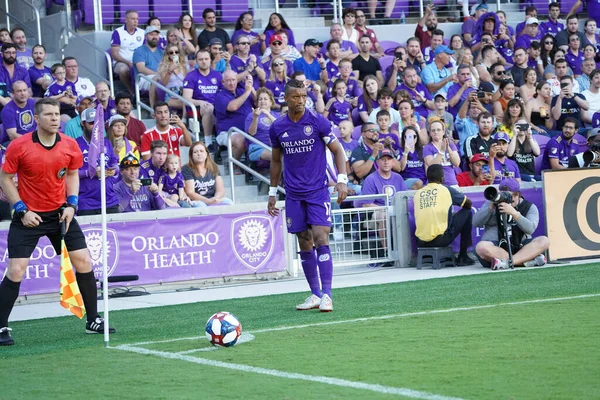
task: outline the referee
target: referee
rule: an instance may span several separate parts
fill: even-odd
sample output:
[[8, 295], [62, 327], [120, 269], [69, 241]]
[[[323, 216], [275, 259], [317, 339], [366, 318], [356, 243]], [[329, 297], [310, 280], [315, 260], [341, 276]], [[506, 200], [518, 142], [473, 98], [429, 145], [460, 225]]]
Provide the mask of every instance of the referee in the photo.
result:
[[[65, 220], [67, 232], [65, 240], [71, 261], [76, 271], [76, 278], [87, 313], [86, 333], [103, 333], [104, 321], [97, 313], [97, 296], [96, 283], [85, 239], [80, 227], [74, 217], [78, 203], [79, 182], [78, 169], [82, 166], [83, 156], [75, 140], [58, 132], [60, 124], [60, 106], [57, 100], [45, 97], [35, 104], [35, 120], [38, 126], [37, 131], [25, 134], [11, 142], [6, 152], [5, 162], [0, 173], [0, 185], [12, 206], [14, 212], [7, 239], [9, 262], [5, 277], [0, 285], [0, 345], [14, 345], [8, 325], [8, 319], [18, 295], [21, 281], [27, 269], [30, 257], [41, 236], [47, 236], [58, 254], [60, 253], [61, 231], [61, 223]], [[18, 174], [18, 189], [13, 180], [14, 174]], [[110, 333], [116, 332], [111, 328]]]

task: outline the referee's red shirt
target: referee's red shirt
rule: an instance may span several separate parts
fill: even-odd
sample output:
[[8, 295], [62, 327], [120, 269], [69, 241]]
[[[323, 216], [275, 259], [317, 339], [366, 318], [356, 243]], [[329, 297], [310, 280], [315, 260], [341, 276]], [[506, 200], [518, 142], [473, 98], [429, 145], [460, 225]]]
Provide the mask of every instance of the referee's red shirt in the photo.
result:
[[21, 199], [30, 210], [38, 212], [47, 212], [59, 209], [66, 201], [66, 176], [68, 170], [78, 170], [83, 164], [83, 156], [76, 141], [69, 137], [59, 133], [54, 146], [50, 150], [41, 145], [36, 131], [21, 136], [10, 143], [6, 151], [5, 162], [1, 167], [4, 172], [10, 174], [18, 174], [18, 191]]

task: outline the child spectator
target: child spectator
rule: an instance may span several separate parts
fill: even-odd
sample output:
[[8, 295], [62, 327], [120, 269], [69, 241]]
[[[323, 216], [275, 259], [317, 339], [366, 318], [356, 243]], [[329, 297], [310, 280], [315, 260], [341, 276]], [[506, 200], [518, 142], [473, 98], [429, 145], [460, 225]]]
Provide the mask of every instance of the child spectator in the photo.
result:
[[442, 93], [438, 93], [434, 99], [434, 110], [430, 111], [427, 117], [427, 123], [429, 123], [434, 119], [440, 119], [444, 121], [446, 125], [446, 133], [448, 137], [452, 137], [453, 130], [454, 124], [454, 119], [453, 115], [448, 112], [447, 109], [448, 104], [445, 95]]
[[390, 132], [391, 121], [389, 112], [385, 110], [380, 110], [377, 114], [377, 123], [379, 127], [379, 140], [382, 141], [385, 147], [393, 149], [396, 153], [400, 151], [400, 142], [399, 137], [396, 133]]
[[66, 122], [77, 116], [75, 108], [77, 96], [76, 89], [73, 83], [66, 80], [66, 68], [61, 64], [57, 63], [52, 66], [51, 70], [54, 82], [50, 84], [43, 97], [50, 97], [60, 101], [60, 106], [61, 122]]
[[173, 154], [167, 155], [166, 166], [166, 172], [161, 175], [158, 182], [158, 189], [164, 199], [168, 207], [179, 207], [190, 208], [189, 199], [184, 190], [184, 179], [182, 174], [180, 171], [180, 161], [179, 157]]
[[347, 86], [343, 79], [338, 79], [334, 82], [332, 90], [334, 95], [327, 103], [323, 115], [331, 121], [335, 127], [339, 126], [340, 122], [348, 119], [352, 108], [352, 106], [346, 98], [347, 90]]

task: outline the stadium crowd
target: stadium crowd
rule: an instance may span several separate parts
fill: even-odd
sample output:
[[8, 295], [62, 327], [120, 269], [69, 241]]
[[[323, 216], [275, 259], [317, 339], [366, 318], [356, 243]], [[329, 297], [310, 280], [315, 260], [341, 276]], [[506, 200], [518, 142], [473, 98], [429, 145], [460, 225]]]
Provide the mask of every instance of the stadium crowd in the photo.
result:
[[[297, 44], [293, 30], [281, 14], [273, 13], [264, 31], [253, 30], [253, 14], [246, 11], [239, 16], [232, 35], [216, 26], [216, 14], [210, 7], [203, 11], [204, 26], [197, 25], [187, 12], [163, 37], [160, 18], [152, 17], [142, 29], [136, 10], [127, 10], [124, 25], [114, 30], [111, 39], [112, 68], [124, 89], [112, 97], [107, 83], [80, 76], [76, 57], [67, 57], [55, 65], [47, 65], [44, 45], [29, 46], [23, 29], [0, 30], [2, 61], [0, 67], [1, 143], [3, 149], [22, 134], [35, 130], [34, 105], [37, 98], [50, 97], [59, 100], [63, 132], [76, 139], [84, 156], [79, 215], [99, 213], [100, 171], [89, 173], [87, 155], [97, 107], [103, 108], [106, 141], [109, 212], [122, 212], [231, 203], [224, 195], [224, 185], [216, 166], [227, 143], [227, 131], [234, 126], [270, 146], [269, 129], [275, 119], [286, 113], [285, 86], [292, 79], [303, 82], [307, 90], [307, 108], [328, 118], [345, 151], [351, 193], [360, 193], [369, 176], [379, 171], [380, 152], [385, 149], [385, 176], [401, 177], [405, 188], [417, 190], [427, 185], [427, 169], [436, 164], [442, 165], [446, 184], [455, 187], [496, 184], [507, 178], [519, 181], [540, 181], [541, 170], [596, 165], [581, 156], [589, 148], [600, 155], [599, 132], [600, 120], [600, 43], [594, 9], [581, 31], [578, 15], [571, 14], [561, 21], [559, 3], [549, 3], [546, 21], [540, 21], [536, 7], [526, 7], [524, 21], [515, 27], [507, 25], [505, 12], [492, 12], [484, 2], [474, 7], [474, 14], [463, 21], [461, 33], [449, 37], [439, 28], [434, 6], [428, 5], [411, 38], [394, 48], [383, 48], [374, 29], [368, 27], [364, 9], [345, 8], [341, 24], [332, 23], [328, 39], [312, 38]], [[234, 133], [231, 143], [233, 157], [248, 163], [268, 165], [272, 153]], [[137, 84], [148, 96], [156, 126], [147, 127], [132, 115], [132, 88]], [[185, 122], [193, 115], [173, 93], [180, 95], [196, 105], [204, 139], [194, 144]], [[190, 147], [188, 165], [180, 165], [180, 146]], [[157, 91], [151, 80], [164, 84], [170, 91]], [[330, 186], [336, 186], [332, 172]]]

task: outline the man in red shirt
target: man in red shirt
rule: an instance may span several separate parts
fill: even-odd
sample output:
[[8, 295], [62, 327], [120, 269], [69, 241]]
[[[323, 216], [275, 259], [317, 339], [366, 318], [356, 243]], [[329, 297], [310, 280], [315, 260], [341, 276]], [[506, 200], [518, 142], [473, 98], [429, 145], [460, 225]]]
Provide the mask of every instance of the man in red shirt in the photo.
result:
[[372, 56], [379, 59], [385, 55], [383, 50], [373, 29], [366, 27], [366, 17], [363, 11], [357, 8], [356, 13], [356, 21], [355, 28], [359, 33], [359, 38], [363, 36], [363, 35], [367, 35], [371, 38], [372, 44], [370, 51]]
[[[479, 153], [472, 156], [470, 160], [470, 170], [461, 173], [457, 175], [457, 179], [459, 187], [474, 186], [485, 186], [490, 184], [491, 176], [488, 165], [488, 158], [483, 154]], [[487, 167], [487, 170], [482, 169]]]
[[[157, 140], [162, 140], [168, 144], [168, 154], [174, 154], [180, 157], [180, 146], [191, 146], [192, 142], [191, 136], [185, 125], [177, 115], [170, 113], [169, 106], [166, 102], [157, 102], [154, 106], [154, 114], [156, 126], [148, 130], [142, 135], [141, 144], [141, 155], [143, 160], [148, 160], [151, 156], [151, 142]], [[177, 125], [176, 127], [169, 125], [171, 124]]]
[[122, 116], [127, 120], [126, 127], [127, 125], [127, 133], [126, 135], [128, 139], [134, 141], [139, 148], [141, 145], [141, 140], [143, 133], [147, 130], [145, 125], [141, 120], [137, 119], [131, 115], [132, 107], [132, 102], [131, 97], [128, 93], [120, 92], [115, 97], [115, 104], [117, 113]]
[[[431, 3], [426, 6], [424, 12], [423, 17], [419, 21], [416, 27], [415, 31], [415, 35], [420, 41], [422, 51], [431, 45], [431, 39], [433, 31], [437, 28], [437, 18], [433, 10], [434, 5]], [[426, 26], [427, 31], [423, 30]]]
[[[30, 258], [41, 236], [48, 236], [56, 252], [60, 255], [61, 235], [61, 225], [64, 220], [66, 227], [65, 243], [72, 263], [76, 271], [76, 278], [87, 313], [86, 333], [102, 333], [104, 329], [104, 322], [97, 312], [97, 296], [96, 283], [91, 261], [84, 235], [74, 217], [78, 203], [79, 180], [78, 169], [83, 165], [83, 156], [75, 140], [58, 132], [60, 125], [60, 105], [55, 99], [43, 98], [36, 103], [34, 117], [38, 127], [37, 131], [23, 135], [12, 142], [6, 152], [5, 162], [0, 173], [0, 184], [14, 211], [13, 218], [8, 232], [7, 245], [9, 261], [5, 277], [0, 285], [0, 346], [15, 344], [8, 327], [8, 319], [19, 293], [20, 285], [28, 266]], [[14, 174], [18, 174], [18, 189], [13, 180]]]

